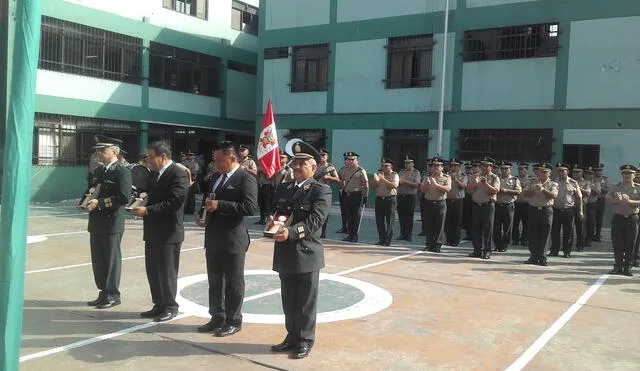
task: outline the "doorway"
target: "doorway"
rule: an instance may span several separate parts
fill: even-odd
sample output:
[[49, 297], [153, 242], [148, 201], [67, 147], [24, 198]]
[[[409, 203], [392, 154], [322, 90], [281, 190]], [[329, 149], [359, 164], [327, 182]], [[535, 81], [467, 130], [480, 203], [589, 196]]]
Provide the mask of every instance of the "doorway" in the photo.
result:
[[563, 147], [563, 161], [569, 165], [574, 167], [575, 163], [584, 167], [593, 166], [597, 165], [600, 161], [600, 145], [586, 144], [565, 144]]
[[383, 156], [388, 157], [395, 162], [394, 168], [397, 170], [404, 168], [404, 160], [406, 156], [410, 156], [414, 158], [415, 164], [415, 168], [422, 171], [426, 169], [426, 161], [428, 154], [429, 130], [385, 130], [383, 141]]

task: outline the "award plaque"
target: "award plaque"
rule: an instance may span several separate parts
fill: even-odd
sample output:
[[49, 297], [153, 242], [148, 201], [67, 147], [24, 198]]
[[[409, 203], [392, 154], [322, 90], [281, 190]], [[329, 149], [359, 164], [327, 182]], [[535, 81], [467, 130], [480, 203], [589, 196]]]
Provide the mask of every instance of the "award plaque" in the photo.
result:
[[141, 192], [138, 197], [132, 197], [132, 198], [129, 203], [125, 208], [125, 210], [130, 211], [135, 208], [137, 207], [146, 206], [147, 200], [147, 193], [145, 192]]
[[101, 183], [97, 185], [89, 188], [88, 193], [84, 194], [83, 196], [78, 203], [78, 207], [82, 210], [84, 211], [88, 211], [87, 208], [89, 202], [97, 197], [99, 193], [101, 187]]
[[291, 224], [292, 216], [292, 210], [280, 210], [273, 215], [273, 220], [268, 222], [263, 233], [264, 237], [272, 238], [278, 231], [282, 226], [286, 227]]

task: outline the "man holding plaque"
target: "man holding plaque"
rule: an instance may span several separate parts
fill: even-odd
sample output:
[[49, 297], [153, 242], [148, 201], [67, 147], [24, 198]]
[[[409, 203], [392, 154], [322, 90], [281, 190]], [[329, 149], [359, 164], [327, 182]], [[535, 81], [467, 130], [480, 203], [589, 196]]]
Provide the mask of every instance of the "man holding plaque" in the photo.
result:
[[[292, 351], [292, 358], [300, 359], [308, 356], [315, 341], [315, 333], [319, 276], [319, 272], [324, 266], [324, 254], [322, 242], [320, 237], [323, 225], [330, 211], [331, 205], [331, 190], [329, 186], [318, 183], [314, 178], [317, 167], [315, 158], [319, 157], [317, 150], [304, 142], [299, 142], [293, 146], [295, 153], [292, 164], [294, 181], [282, 183], [276, 190], [274, 215], [283, 224], [278, 227], [273, 236], [275, 240], [273, 270], [279, 273], [281, 284], [281, 294], [287, 335], [283, 342], [271, 347], [272, 352], [283, 352]], [[270, 217], [266, 230], [270, 230], [276, 220]]]
[[86, 208], [89, 212], [88, 232], [90, 233], [91, 258], [95, 282], [97, 287], [100, 291], [98, 298], [86, 304], [103, 310], [121, 304], [119, 288], [121, 269], [121, 253], [120, 246], [124, 230], [124, 207], [128, 203], [132, 188], [132, 183], [130, 170], [118, 162], [118, 155], [121, 141], [110, 138], [101, 138], [104, 142], [96, 144], [95, 149], [101, 162], [106, 165], [95, 169], [96, 180], [101, 186], [96, 197], [88, 202]]
[[218, 145], [214, 153], [215, 165], [219, 172], [212, 180], [210, 189], [196, 218], [196, 224], [205, 227], [205, 250], [209, 289], [209, 312], [212, 317], [210, 321], [198, 328], [198, 332], [213, 332], [216, 337], [230, 336], [240, 331], [242, 324], [242, 306], [245, 288], [244, 269], [246, 253], [250, 243], [245, 217], [253, 215], [258, 209], [258, 189], [256, 177], [239, 164], [239, 156], [231, 142], [224, 142]]

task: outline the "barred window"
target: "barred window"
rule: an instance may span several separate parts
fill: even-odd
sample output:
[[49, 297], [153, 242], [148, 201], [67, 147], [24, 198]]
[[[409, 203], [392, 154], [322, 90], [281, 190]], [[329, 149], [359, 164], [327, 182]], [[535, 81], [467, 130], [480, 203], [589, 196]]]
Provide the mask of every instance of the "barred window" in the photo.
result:
[[188, 15], [193, 16], [205, 20], [207, 19], [207, 14], [208, 0], [163, 0], [163, 8], [169, 9]]
[[43, 15], [42, 20], [39, 65], [40, 69], [64, 72], [74, 74], [137, 84], [141, 84], [141, 61], [142, 43], [141, 39], [49, 17]]
[[481, 30], [465, 31], [463, 41], [463, 58], [464, 62], [492, 60], [501, 60], [531, 58], [552, 57], [557, 56], [559, 31], [558, 24], [545, 24], [525, 25]]
[[287, 59], [289, 56], [288, 47], [276, 47], [274, 48], [268, 48], [264, 49], [264, 58], [265, 60], [274, 59]]
[[418, 35], [420, 36], [400, 37], [390, 38], [387, 47], [387, 76], [385, 80], [387, 89], [402, 88], [410, 88], [431, 87], [431, 83], [434, 78], [432, 74], [432, 62], [434, 41], [432, 35]]
[[322, 44], [318, 45], [299, 46], [293, 48], [292, 77], [291, 92], [303, 92], [326, 91], [328, 84], [328, 66], [329, 44]]
[[219, 95], [219, 74], [220, 62], [219, 58], [183, 49], [152, 42], [150, 46], [150, 70], [149, 83], [151, 87], [180, 91], [195, 94], [218, 97]]
[[232, 0], [231, 27], [233, 29], [257, 36], [259, 32], [259, 17], [258, 8], [235, 0]]
[[256, 66], [253, 66], [229, 60], [227, 64], [228, 69], [253, 75], [257, 75], [257, 70]]
[[138, 156], [138, 124], [134, 122], [127, 122], [61, 115], [37, 113], [35, 117], [33, 144], [33, 165], [46, 166], [87, 166], [91, 155], [94, 151], [92, 149], [96, 142], [94, 136], [101, 134], [123, 140], [123, 149], [129, 153], [124, 158], [134, 158]]
[[552, 152], [553, 129], [461, 129], [458, 136], [459, 148], [458, 154], [461, 160], [470, 160], [479, 159], [485, 156], [491, 156], [497, 160], [512, 161], [526, 161], [531, 162], [546, 161], [550, 161]]

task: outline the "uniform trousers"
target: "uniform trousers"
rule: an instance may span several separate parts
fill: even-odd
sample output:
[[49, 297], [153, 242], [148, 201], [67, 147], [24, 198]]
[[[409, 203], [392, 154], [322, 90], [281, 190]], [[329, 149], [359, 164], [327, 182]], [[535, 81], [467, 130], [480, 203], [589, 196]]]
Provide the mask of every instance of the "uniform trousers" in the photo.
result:
[[528, 242], [528, 228], [529, 206], [528, 202], [515, 202], [514, 217], [513, 225], [512, 230], [512, 239], [516, 244], [522, 242]]
[[428, 251], [440, 252], [441, 245], [444, 243], [444, 227], [447, 210], [447, 204], [445, 200], [425, 200], [425, 221], [428, 226], [426, 233], [426, 247]]
[[414, 194], [406, 194], [402, 195], [397, 195], [397, 210], [398, 218], [400, 226], [400, 236], [406, 238], [411, 238], [413, 230], [414, 216], [415, 204], [417, 200], [417, 196]]
[[342, 225], [341, 229], [346, 232], [347, 230], [347, 213], [346, 213], [344, 205], [343, 193], [340, 189], [340, 191], [338, 195], [339, 204], [341, 215], [341, 219]]
[[375, 214], [377, 230], [379, 235], [379, 241], [383, 243], [390, 243], [393, 236], [394, 212], [397, 207], [397, 203], [396, 196], [389, 196], [383, 197], [377, 196], [375, 202]]
[[495, 246], [498, 251], [507, 251], [511, 240], [513, 223], [515, 211], [515, 207], [514, 202], [503, 204], [496, 203], [495, 216], [493, 230], [493, 238]]
[[291, 344], [297, 344], [306, 343], [313, 346], [315, 336], [319, 276], [319, 271], [311, 271], [313, 272], [290, 274], [280, 273], [282, 306], [285, 317], [285, 325], [287, 332], [285, 342]]
[[595, 236], [596, 224], [596, 208], [597, 210], [596, 202], [586, 203], [586, 227], [585, 242], [585, 246], [591, 246], [591, 242]]
[[553, 219], [553, 211], [551, 206], [538, 207], [530, 206], [529, 209], [529, 218], [528, 223], [529, 229], [528, 233], [529, 241], [529, 249], [531, 258], [537, 261], [546, 261], [545, 254], [546, 245], [549, 238]]
[[472, 220], [473, 246], [475, 254], [479, 254], [482, 252], [491, 252], [494, 217], [495, 217], [495, 202], [480, 204], [474, 202], [472, 210]]
[[595, 228], [593, 238], [595, 240], [601, 240], [601, 232], [602, 228], [605, 209], [605, 197], [598, 197], [596, 204], [595, 217]]
[[462, 227], [465, 231], [465, 236], [467, 239], [472, 238], [472, 216], [473, 204], [472, 197], [470, 193], [465, 193], [465, 197], [463, 203], [463, 210]]
[[213, 318], [225, 321], [227, 324], [239, 327], [242, 323], [242, 314], [241, 310], [245, 291], [245, 284], [244, 271], [246, 252], [239, 253], [217, 252], [206, 250], [206, 260], [209, 289], [209, 312]]
[[272, 212], [273, 205], [273, 201], [274, 187], [270, 184], [258, 184], [258, 204], [260, 212], [260, 221], [265, 221], [267, 217], [268, 213]]
[[586, 240], [585, 239], [586, 219], [584, 213], [582, 216], [578, 214], [577, 206], [574, 210], [574, 222], [576, 241], [576, 247], [578, 251], [582, 251], [584, 249]]
[[180, 253], [182, 242], [176, 243], [168, 243], [147, 241], [145, 244], [145, 263], [146, 271], [151, 293], [154, 309], [176, 313], [179, 306], [175, 300], [177, 292], [177, 279], [179, 267]]
[[120, 293], [119, 288], [121, 273], [121, 246], [122, 233], [105, 234], [95, 233], [90, 233], [91, 258], [94, 278], [97, 288], [100, 290], [104, 300], [116, 301], [120, 299]]
[[354, 192], [343, 192], [343, 199], [344, 207], [347, 218], [346, 217], [348, 235], [351, 237], [357, 237], [358, 235], [361, 218], [362, 214], [363, 200], [363, 195], [361, 191]]
[[619, 214], [614, 214], [612, 220], [611, 234], [613, 250], [614, 252], [615, 268], [629, 269], [632, 264], [632, 256], [633, 256], [635, 240], [638, 233], [638, 226], [639, 218], [637, 213], [627, 217]]
[[551, 234], [551, 242], [550, 253], [553, 255], [557, 255], [562, 247], [563, 254], [570, 255], [572, 251], [572, 238], [574, 225], [575, 211], [574, 206], [569, 208], [553, 208], [553, 216]]
[[461, 198], [457, 199], [446, 199], [446, 211], [445, 228], [446, 242], [450, 245], [457, 246], [461, 240], [461, 231], [463, 219], [464, 199]]

